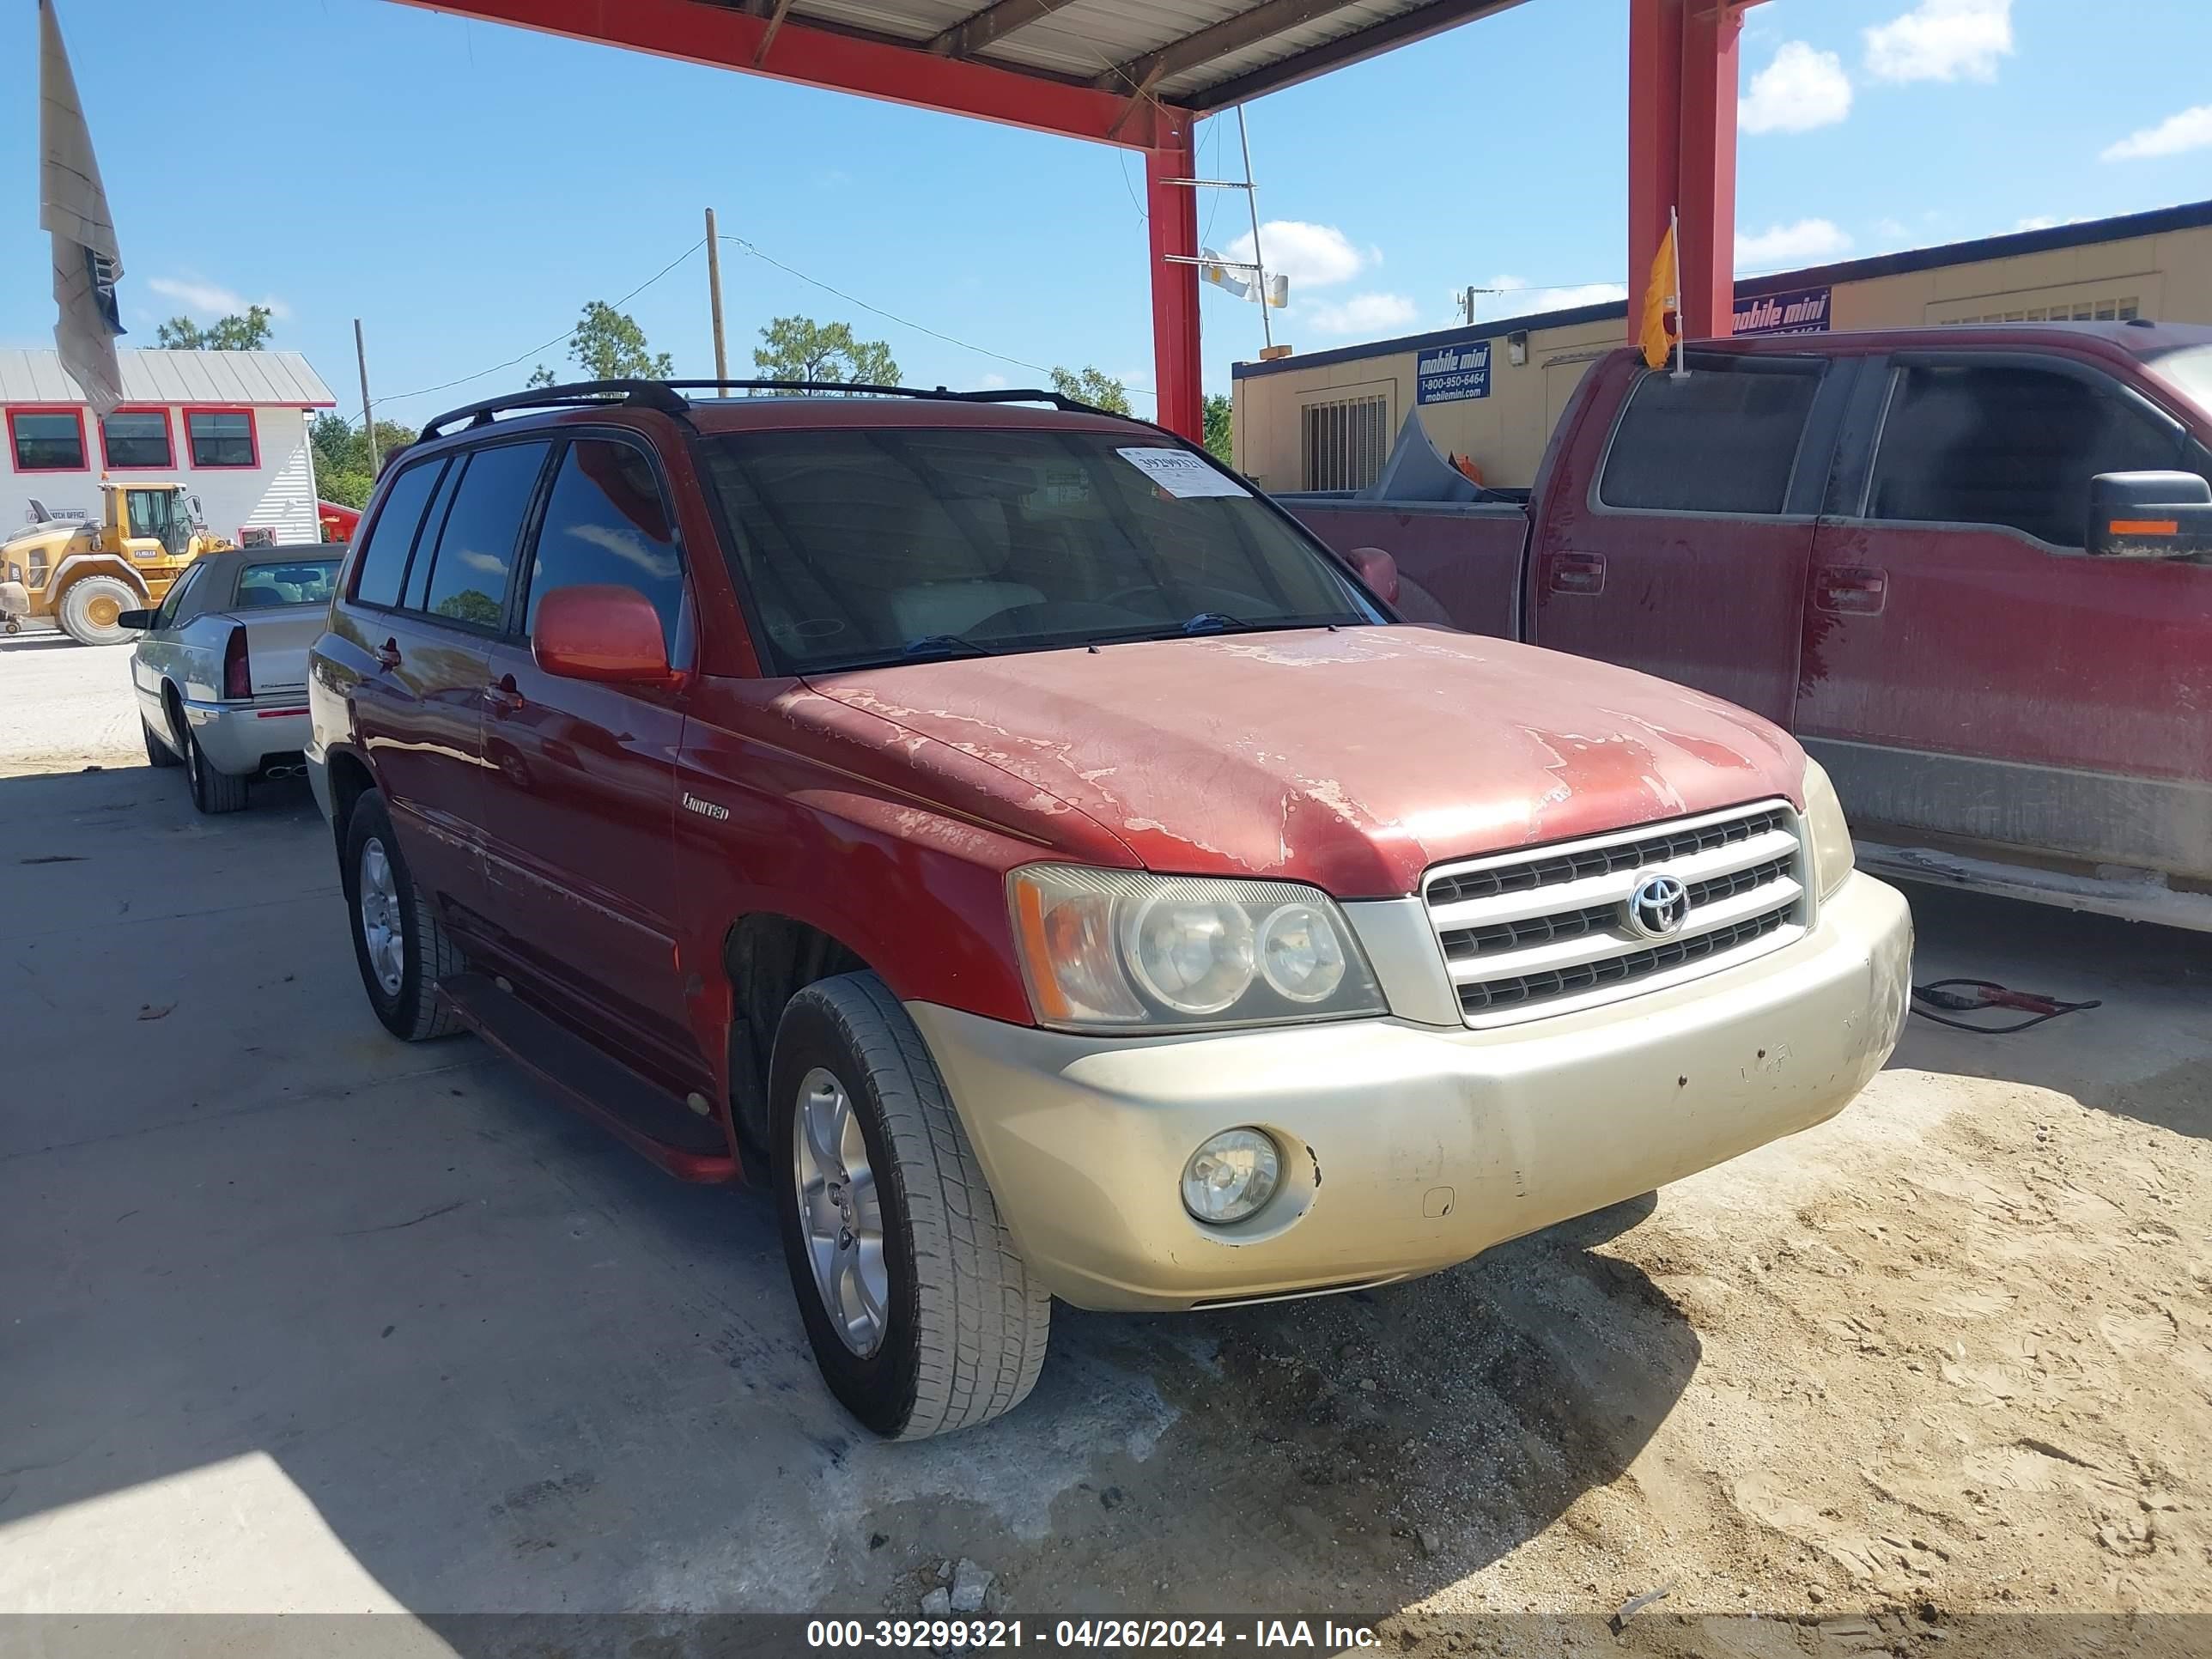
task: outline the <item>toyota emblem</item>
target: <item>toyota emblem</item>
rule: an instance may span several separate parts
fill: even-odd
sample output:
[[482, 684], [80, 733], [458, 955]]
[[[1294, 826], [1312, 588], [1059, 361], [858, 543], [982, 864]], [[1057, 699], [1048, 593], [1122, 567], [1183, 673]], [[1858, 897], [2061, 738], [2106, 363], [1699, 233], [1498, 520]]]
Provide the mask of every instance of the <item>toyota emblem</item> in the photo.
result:
[[1639, 878], [1624, 908], [1625, 920], [1630, 931], [1640, 937], [1655, 939], [1670, 937], [1680, 932], [1686, 921], [1690, 908], [1688, 890], [1681, 881], [1672, 875], [1656, 874]]

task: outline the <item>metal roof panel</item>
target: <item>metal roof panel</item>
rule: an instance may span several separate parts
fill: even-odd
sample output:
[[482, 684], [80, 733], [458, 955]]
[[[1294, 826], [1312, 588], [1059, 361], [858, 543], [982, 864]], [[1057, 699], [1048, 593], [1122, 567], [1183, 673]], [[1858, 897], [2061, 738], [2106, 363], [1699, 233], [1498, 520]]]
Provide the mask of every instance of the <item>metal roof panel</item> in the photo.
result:
[[[229, 404], [264, 406], [334, 407], [335, 396], [297, 351], [204, 351], [124, 349], [118, 354], [125, 401], [151, 404]], [[82, 393], [61, 368], [58, 352], [48, 349], [0, 349], [0, 403], [84, 403]]]

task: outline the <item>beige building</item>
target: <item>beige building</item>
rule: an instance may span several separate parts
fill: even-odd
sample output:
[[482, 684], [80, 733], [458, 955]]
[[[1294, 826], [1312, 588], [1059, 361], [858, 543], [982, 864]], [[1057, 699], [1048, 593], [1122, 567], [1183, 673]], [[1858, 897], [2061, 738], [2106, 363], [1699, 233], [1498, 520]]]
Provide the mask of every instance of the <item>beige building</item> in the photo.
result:
[[[1271, 490], [1358, 489], [1372, 481], [1407, 412], [1415, 409], [1438, 447], [1472, 459], [1489, 484], [1529, 486], [1561, 411], [1589, 363], [1626, 337], [1626, 306], [1615, 303], [1530, 315], [1233, 367], [1236, 449], [1239, 467]], [[1972, 322], [2143, 317], [2212, 325], [2212, 201], [1738, 281], [1736, 332], [1769, 334]]]

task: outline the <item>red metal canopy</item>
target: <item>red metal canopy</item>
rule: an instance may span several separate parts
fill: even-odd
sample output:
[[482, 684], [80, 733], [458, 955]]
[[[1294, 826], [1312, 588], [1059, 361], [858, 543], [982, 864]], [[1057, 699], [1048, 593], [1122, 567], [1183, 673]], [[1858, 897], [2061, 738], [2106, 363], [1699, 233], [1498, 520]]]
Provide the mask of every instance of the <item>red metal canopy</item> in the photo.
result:
[[[1146, 162], [1158, 419], [1194, 440], [1202, 434], [1197, 269], [1169, 258], [1198, 253], [1194, 189], [1194, 130], [1198, 118], [1518, 3], [1520, 0], [402, 0], [403, 3], [1140, 150]], [[1696, 333], [1726, 328], [1727, 238], [1732, 234], [1735, 11], [1745, 0], [1629, 0], [1633, 17], [1631, 282], [1647, 267], [1668, 205], [1675, 205], [1686, 173], [1728, 200], [1711, 234], [1722, 239], [1718, 312], [1696, 292], [1685, 295], [1684, 320]], [[1684, 202], [1686, 276], [1704, 268], [1691, 258], [1692, 203]], [[1722, 205], [1700, 197], [1700, 212]]]

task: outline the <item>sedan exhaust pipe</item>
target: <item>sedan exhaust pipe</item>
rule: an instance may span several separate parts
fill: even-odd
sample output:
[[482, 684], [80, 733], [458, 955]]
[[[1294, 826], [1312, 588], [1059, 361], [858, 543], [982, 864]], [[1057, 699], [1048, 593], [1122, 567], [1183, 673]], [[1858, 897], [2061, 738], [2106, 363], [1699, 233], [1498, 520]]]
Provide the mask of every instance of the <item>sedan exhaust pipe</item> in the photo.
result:
[[304, 763], [281, 763], [266, 766], [263, 770], [262, 776], [269, 780], [280, 780], [306, 776], [307, 768]]

